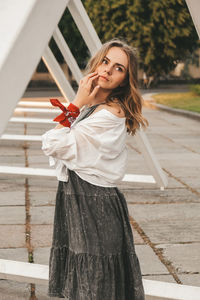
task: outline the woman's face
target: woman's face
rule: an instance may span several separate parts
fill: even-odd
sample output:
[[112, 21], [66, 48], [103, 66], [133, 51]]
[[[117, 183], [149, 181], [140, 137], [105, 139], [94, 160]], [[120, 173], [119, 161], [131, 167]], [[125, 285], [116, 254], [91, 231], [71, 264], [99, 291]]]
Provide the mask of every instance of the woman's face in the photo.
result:
[[97, 73], [101, 76], [95, 81], [95, 84], [98, 84], [102, 89], [106, 90], [110, 90], [114, 89], [120, 85], [122, 85], [128, 71], [128, 59], [126, 54], [123, 50], [118, 47], [113, 47], [108, 50], [108, 51], [100, 65], [96, 68]]

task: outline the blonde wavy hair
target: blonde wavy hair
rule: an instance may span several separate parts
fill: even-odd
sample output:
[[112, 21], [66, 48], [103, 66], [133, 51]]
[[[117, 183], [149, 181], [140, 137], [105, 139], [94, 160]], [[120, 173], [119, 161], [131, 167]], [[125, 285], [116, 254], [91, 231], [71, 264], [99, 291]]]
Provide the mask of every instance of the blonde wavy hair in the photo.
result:
[[135, 134], [136, 130], [140, 128], [140, 125], [145, 129], [149, 124], [147, 120], [143, 117], [142, 112], [143, 99], [140, 93], [138, 86], [138, 71], [137, 52], [136, 48], [129, 45], [125, 42], [119, 39], [112, 39], [102, 45], [101, 49], [90, 59], [86, 67], [85, 73], [87, 74], [95, 71], [97, 67], [101, 64], [109, 49], [113, 47], [118, 47], [123, 50], [126, 54], [128, 59], [128, 71], [123, 86], [119, 86], [113, 90], [106, 100], [107, 105], [112, 102], [118, 102], [123, 110], [126, 118], [126, 122], [127, 132], [131, 135]]

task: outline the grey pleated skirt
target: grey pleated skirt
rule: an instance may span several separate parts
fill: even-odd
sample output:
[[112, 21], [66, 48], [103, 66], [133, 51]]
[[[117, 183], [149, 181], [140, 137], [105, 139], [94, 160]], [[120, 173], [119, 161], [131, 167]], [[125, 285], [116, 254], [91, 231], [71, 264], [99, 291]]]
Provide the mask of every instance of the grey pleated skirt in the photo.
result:
[[145, 299], [140, 266], [135, 250], [134, 243], [128, 212], [126, 201], [122, 193], [116, 188], [102, 187], [91, 184], [83, 180], [73, 171], [69, 171], [69, 181], [65, 182], [59, 181], [57, 190], [54, 220], [54, 225], [52, 245], [50, 252], [49, 265], [49, 276], [48, 295], [51, 297], [65, 298], [69, 300], [143, 300]]

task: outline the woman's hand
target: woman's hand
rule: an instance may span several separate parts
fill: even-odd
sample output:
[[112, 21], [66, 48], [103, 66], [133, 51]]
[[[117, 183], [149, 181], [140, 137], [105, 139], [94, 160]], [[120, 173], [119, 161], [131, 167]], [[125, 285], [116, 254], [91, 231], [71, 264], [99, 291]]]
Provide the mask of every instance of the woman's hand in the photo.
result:
[[85, 105], [91, 103], [94, 99], [98, 91], [99, 87], [97, 84], [93, 89], [93, 86], [94, 80], [98, 78], [99, 76], [97, 72], [95, 72], [89, 74], [82, 79], [80, 81], [79, 87], [75, 98], [73, 102], [72, 103], [78, 107], [81, 108]]

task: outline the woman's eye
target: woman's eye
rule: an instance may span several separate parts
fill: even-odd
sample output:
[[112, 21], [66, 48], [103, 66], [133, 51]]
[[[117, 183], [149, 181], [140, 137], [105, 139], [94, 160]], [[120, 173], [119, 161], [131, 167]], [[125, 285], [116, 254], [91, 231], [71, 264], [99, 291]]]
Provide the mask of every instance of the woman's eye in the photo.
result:
[[107, 60], [105, 59], [103, 59], [102, 63], [105, 64], [107, 64]]
[[116, 69], [118, 71], [123, 72], [123, 69], [121, 67], [117, 66]]

